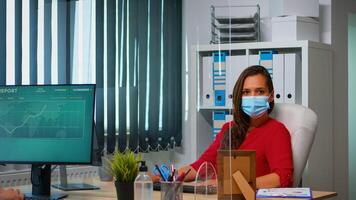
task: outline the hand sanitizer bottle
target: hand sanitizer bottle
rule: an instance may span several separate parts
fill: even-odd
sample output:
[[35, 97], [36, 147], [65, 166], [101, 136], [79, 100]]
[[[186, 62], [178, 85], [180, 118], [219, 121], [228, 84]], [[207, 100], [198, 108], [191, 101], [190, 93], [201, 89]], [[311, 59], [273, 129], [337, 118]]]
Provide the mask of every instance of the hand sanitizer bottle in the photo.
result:
[[148, 169], [145, 163], [145, 161], [140, 161], [141, 165], [139, 168], [139, 173], [135, 180], [134, 185], [134, 199], [137, 200], [152, 200], [153, 198], [153, 184], [152, 179], [148, 175], [147, 173]]

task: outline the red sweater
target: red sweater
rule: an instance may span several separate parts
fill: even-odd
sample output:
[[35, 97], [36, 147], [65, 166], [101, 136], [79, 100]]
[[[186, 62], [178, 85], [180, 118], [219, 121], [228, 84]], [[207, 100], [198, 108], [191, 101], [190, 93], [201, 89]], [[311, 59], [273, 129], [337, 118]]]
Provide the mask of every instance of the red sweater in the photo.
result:
[[[274, 172], [279, 175], [280, 179], [281, 187], [290, 187], [293, 183], [293, 163], [291, 145], [291, 140], [289, 132], [283, 124], [276, 120], [270, 118], [269, 120], [259, 127], [252, 129], [247, 136], [242, 144], [240, 145], [239, 150], [256, 150], [256, 176], [258, 177], [266, 175]], [[216, 138], [210, 146], [205, 151], [198, 160], [191, 164], [191, 165], [196, 171], [202, 163], [206, 161], [212, 163], [217, 170], [217, 151], [219, 148], [223, 133], [229, 129], [232, 123], [229, 122], [224, 124], [221, 131], [217, 134]]]

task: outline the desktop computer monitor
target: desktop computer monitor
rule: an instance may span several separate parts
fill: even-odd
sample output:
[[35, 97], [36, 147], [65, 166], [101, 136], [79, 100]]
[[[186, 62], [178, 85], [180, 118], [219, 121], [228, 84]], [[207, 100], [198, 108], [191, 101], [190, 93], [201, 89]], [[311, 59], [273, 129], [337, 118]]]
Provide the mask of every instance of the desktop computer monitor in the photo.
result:
[[[5, 164], [32, 164], [31, 172], [32, 190], [32, 196], [50, 196], [51, 164], [91, 164], [92, 160], [93, 126], [95, 90], [95, 85], [91, 84], [84, 85], [48, 85], [26, 86], [0, 86], [0, 163]], [[53, 196], [50, 198], [57, 198]]]

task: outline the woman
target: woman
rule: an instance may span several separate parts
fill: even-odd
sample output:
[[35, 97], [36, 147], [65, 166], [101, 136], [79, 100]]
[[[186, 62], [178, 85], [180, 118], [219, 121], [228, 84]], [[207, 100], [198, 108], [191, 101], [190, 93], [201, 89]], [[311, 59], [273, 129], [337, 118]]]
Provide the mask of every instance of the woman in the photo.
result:
[[[206, 161], [212, 163], [217, 170], [217, 149], [224, 149], [256, 150], [256, 187], [261, 188], [286, 187], [293, 185], [293, 166], [291, 145], [290, 134], [283, 124], [269, 117], [269, 113], [273, 110], [274, 104], [274, 96], [272, 80], [267, 70], [261, 66], [251, 66], [244, 70], [241, 74], [235, 85], [233, 93], [233, 98], [234, 110], [233, 115], [234, 119], [233, 122], [226, 123], [211, 145], [205, 151], [198, 160], [191, 164], [183, 167], [179, 169], [179, 173], [185, 172], [190, 169], [191, 171], [184, 181], [190, 181], [194, 180], [198, 169], [201, 164]], [[231, 143], [229, 142], [230, 136], [229, 131], [231, 134]]]

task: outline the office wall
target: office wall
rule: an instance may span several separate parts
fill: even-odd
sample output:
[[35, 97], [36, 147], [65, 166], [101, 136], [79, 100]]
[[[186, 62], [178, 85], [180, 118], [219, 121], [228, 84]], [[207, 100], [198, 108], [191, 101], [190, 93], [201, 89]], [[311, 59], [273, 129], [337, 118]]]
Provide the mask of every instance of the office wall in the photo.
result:
[[333, 97], [334, 107], [333, 105], [334, 121], [333, 127], [334, 137], [334, 181], [334, 189], [339, 193], [336, 199], [343, 200], [350, 199], [348, 194], [349, 190], [348, 157], [349, 159], [348, 148], [348, 13], [351, 12], [356, 13], [356, 1], [352, 0], [332, 0], [332, 25], [331, 29], [332, 47], [334, 55], [333, 58], [333, 90], [334, 92]]
[[320, 14], [319, 22], [320, 40], [320, 41], [324, 43], [331, 44], [331, 0], [319, 0], [319, 16]]
[[352, 14], [349, 14], [348, 19], [348, 95], [348, 101], [349, 105], [348, 110], [348, 125], [349, 131], [348, 129], [349, 145], [349, 199], [356, 199], [356, 190], [353, 189], [356, 188], [356, 157], [351, 153], [356, 152], [356, 123], [355, 125], [356, 119], [356, 91], [354, 87], [356, 86], [356, 56], [355, 58], [356, 52], [356, 13]]

